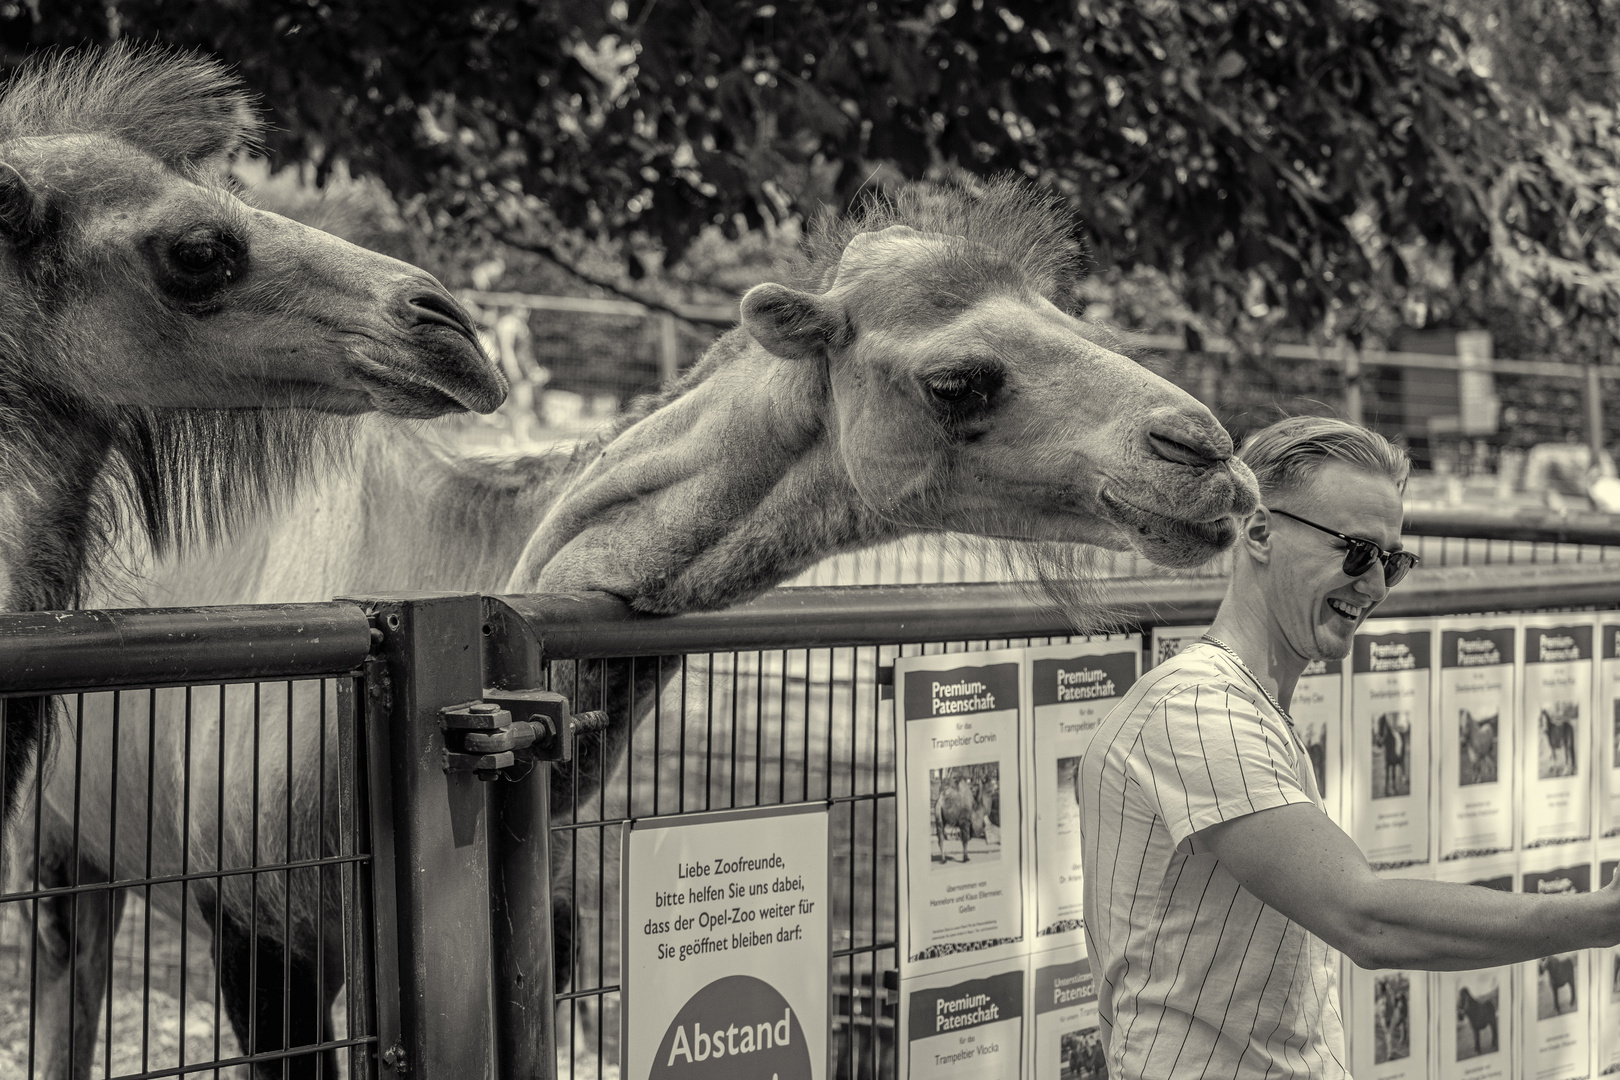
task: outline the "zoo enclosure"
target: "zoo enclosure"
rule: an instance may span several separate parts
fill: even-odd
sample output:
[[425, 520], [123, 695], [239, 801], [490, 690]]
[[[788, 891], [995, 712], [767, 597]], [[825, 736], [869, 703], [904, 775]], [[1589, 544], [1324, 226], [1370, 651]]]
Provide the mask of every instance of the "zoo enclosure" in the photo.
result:
[[[40, 883], [41, 779], [33, 777], [7, 856], [29, 879], [0, 892], [0, 912], [24, 927], [44, 903], [103, 904], [117, 890], [140, 900], [143, 952], [122, 992], [139, 1000], [118, 1016], [117, 950], [104, 943], [92, 959], [113, 974], [115, 994], [98, 1005], [96, 1024], [116, 1053], [97, 1062], [96, 1075], [158, 1077], [255, 1062], [295, 1071], [309, 1050], [343, 1051], [347, 1075], [484, 1076], [616, 1076], [618, 1057], [618, 842], [630, 820], [740, 806], [816, 801], [832, 805], [835, 849], [833, 1075], [846, 1078], [893, 1076], [895, 1004], [894, 733], [888, 705], [896, 656], [1068, 641], [1068, 627], [1015, 585], [782, 590], [730, 611], [651, 620], [603, 598], [556, 596], [384, 599], [264, 608], [0, 615], [0, 709], [32, 694], [70, 695], [55, 768], [83, 738], [96, 695], [125, 690], [111, 729], [126, 744], [104, 782], [145, 807], [112, 831], [133, 841], [136, 862], [107, 880]], [[160, 1056], [154, 1030], [168, 1006], [154, 989], [154, 896], [203, 888], [230, 876], [266, 883], [300, 873], [338, 878], [344, 993], [333, 1038], [301, 1043], [288, 1028], [229, 1047], [218, 972], [188, 992], [184, 970], [209, 951], [181, 914], [179, 1011], [190, 998], [212, 1017], [213, 1044]], [[247, 864], [186, 860], [171, 873], [153, 862], [152, 822], [174, 806], [152, 797], [162, 779], [151, 750], [160, 720], [190, 729], [208, 715], [196, 703], [237, 693], [256, 734], [252, 780], [293, 729], [290, 691], [285, 731], [276, 728], [265, 698], [287, 684], [318, 686], [332, 759], [320, 766], [322, 811], [337, 818], [336, 844], [303, 851], [271, 827]], [[1620, 578], [1601, 560], [1558, 562], [1569, 550], [1544, 543], [1510, 566], [1464, 544], [1455, 564], [1420, 570], [1380, 608], [1380, 617], [1620, 605]], [[441, 709], [505, 693], [514, 716], [524, 707], [513, 691], [547, 685], [568, 695], [576, 712], [607, 706], [610, 722], [574, 725], [570, 761], [483, 784], [473, 771], [445, 772]], [[1208, 620], [1220, 598], [1219, 579], [1119, 581], [1109, 593], [1128, 629]], [[38, 1076], [42, 1027], [37, 940], [13, 933], [11, 985], [22, 990], [26, 1054], [7, 1075]], [[241, 797], [186, 754], [181, 763], [182, 813], [207, 801]], [[291, 817], [291, 804], [255, 806], [254, 821]], [[567, 942], [561, 973], [550, 972], [554, 932]], [[559, 753], [570, 724], [560, 724], [550, 748]], [[161, 696], [180, 696], [187, 708], [161, 707]]]

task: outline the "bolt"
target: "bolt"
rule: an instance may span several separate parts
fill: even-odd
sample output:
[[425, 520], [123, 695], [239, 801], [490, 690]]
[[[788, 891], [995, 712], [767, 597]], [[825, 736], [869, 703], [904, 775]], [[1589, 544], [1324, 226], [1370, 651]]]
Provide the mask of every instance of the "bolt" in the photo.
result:
[[479, 702], [471, 705], [467, 712], [474, 714], [485, 715], [499, 713], [500, 707], [497, 703]]

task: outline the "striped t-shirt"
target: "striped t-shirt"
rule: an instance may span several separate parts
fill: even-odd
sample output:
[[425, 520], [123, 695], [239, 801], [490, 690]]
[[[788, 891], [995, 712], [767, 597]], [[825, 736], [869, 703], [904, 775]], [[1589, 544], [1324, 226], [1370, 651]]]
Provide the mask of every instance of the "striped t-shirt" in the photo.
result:
[[1098, 982], [1101, 1029], [1112, 1079], [1348, 1077], [1336, 974], [1338, 954], [1313, 934], [1247, 892], [1192, 835], [1218, 822], [1293, 803], [1323, 805], [1307, 753], [1284, 718], [1238, 660], [1217, 646], [1200, 642], [1142, 676], [1098, 728], [1081, 766], [1085, 936]]

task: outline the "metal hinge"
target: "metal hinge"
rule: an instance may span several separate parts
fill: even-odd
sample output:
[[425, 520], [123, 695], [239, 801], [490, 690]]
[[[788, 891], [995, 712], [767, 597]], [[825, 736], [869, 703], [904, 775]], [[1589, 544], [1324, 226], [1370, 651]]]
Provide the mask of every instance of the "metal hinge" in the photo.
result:
[[492, 781], [504, 775], [509, 779], [521, 779], [539, 762], [570, 761], [575, 731], [599, 729], [606, 721], [605, 714], [595, 711], [573, 716], [566, 696], [542, 690], [488, 690], [483, 699], [439, 709], [440, 727], [444, 735], [443, 766], [446, 772], [473, 772], [479, 780]]

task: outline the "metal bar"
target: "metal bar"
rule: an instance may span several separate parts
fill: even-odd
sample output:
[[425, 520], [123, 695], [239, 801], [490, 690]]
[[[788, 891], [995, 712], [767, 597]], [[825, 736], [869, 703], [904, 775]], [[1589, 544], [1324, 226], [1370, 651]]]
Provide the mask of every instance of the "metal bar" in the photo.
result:
[[1620, 516], [1590, 511], [1556, 511], [1539, 507], [1509, 508], [1407, 508], [1403, 531], [1404, 535], [1413, 536], [1606, 545], [1620, 545]]
[[[905, 641], [944, 641], [1068, 635], [1077, 631], [1062, 615], [1048, 609], [1033, 585], [991, 584], [783, 588], [731, 609], [663, 617], [643, 615], [602, 594], [540, 594], [502, 597], [488, 605], [489, 618], [504, 621], [503, 637], [513, 638], [527, 630], [547, 660], [725, 651], [737, 648], [823, 648]], [[1515, 566], [1457, 566], [1416, 570], [1377, 610], [1381, 617], [1560, 607], [1620, 606], [1620, 577], [1594, 564], [1523, 564]], [[1122, 580], [1105, 584], [1101, 606], [1118, 626], [1207, 621], [1213, 617], [1227, 587], [1224, 578]]]
[[[487, 787], [470, 773], [444, 772], [438, 709], [481, 697], [480, 600], [479, 596], [439, 596], [359, 599], [383, 633], [377, 652], [386, 664], [390, 686], [387, 733], [390, 739], [398, 921], [401, 1046], [384, 1049], [383, 1062], [399, 1075], [493, 1080], [497, 1073], [491, 945], [489, 811]], [[379, 942], [380, 952], [394, 943]]]
[[0, 693], [75, 689], [148, 688], [157, 683], [204, 683], [284, 678], [290, 669], [315, 675], [349, 671], [360, 665], [370, 648], [370, 628], [363, 613], [350, 603], [197, 608], [10, 613], [0, 614]]

